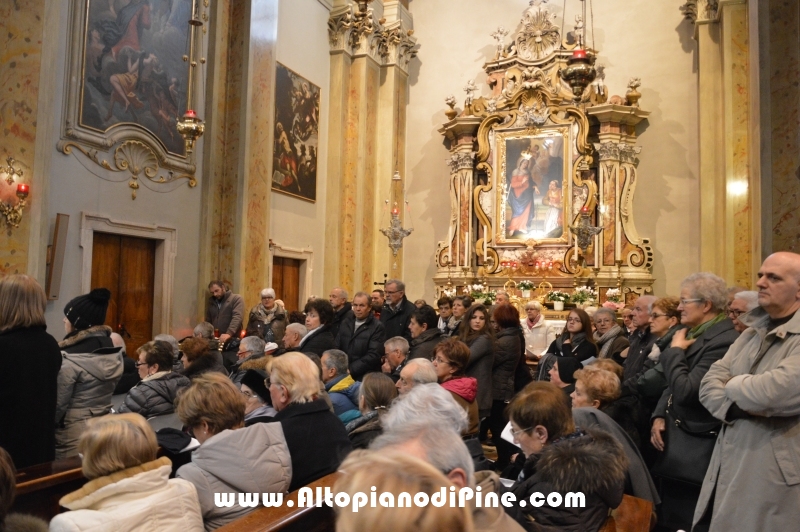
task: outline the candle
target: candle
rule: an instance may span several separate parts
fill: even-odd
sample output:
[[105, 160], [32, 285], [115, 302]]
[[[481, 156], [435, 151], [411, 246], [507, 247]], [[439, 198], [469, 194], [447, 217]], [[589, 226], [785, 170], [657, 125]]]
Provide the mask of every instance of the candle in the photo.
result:
[[582, 49], [575, 49], [572, 54], [572, 58], [575, 59], [586, 59], [587, 55], [586, 50]]
[[17, 195], [24, 198], [28, 196], [29, 192], [29, 185], [25, 184], [18, 184], [17, 187]]
[[190, 109], [188, 109], [184, 115], [185, 118], [195, 118], [198, 116], [197, 115], [194, 110]]

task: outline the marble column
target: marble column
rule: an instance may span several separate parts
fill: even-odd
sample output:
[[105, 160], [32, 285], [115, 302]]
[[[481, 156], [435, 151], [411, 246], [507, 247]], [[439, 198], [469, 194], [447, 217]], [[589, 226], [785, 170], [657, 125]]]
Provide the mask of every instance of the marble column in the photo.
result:
[[[208, 169], [203, 189], [203, 220], [201, 230], [203, 237], [199, 262], [200, 277], [199, 300], [203, 301], [207, 294], [205, 284], [212, 279], [221, 279], [229, 283], [235, 292], [243, 294], [247, 307], [256, 305], [259, 291], [269, 284], [269, 222], [272, 161], [275, 80], [278, 0], [254, 0], [248, 3], [229, 1], [217, 2], [210, 36], [209, 65], [207, 92], [215, 96], [207, 101], [207, 135], [211, 141], [205, 143], [204, 167]], [[200, 303], [198, 312], [205, 310]]]
[[326, 290], [334, 286], [341, 286], [350, 291], [368, 289], [387, 272], [390, 278], [401, 274], [401, 257], [396, 270], [391, 270], [389, 265], [391, 253], [379, 229], [389, 223], [384, 201], [389, 198], [391, 179], [395, 170], [404, 171], [405, 110], [408, 84], [406, 70], [409, 60], [415, 53], [415, 44], [409, 33], [410, 16], [401, 2], [376, 3], [362, 11], [354, 2], [339, 1], [334, 5], [329, 22], [331, 53], [331, 105], [329, 125], [329, 148], [326, 221], [325, 270], [324, 281]]
[[[44, 284], [44, 261], [36, 260], [33, 269], [29, 271], [29, 245], [37, 248], [40, 242], [46, 242], [48, 223], [42, 223], [40, 213], [46, 204], [45, 185], [41, 165], [37, 160], [37, 136], [44, 134], [37, 121], [41, 96], [50, 99], [49, 95], [40, 95], [40, 78], [43, 68], [43, 34], [46, 11], [55, 7], [44, 0], [22, 0], [15, 2], [0, 2], [0, 25], [4, 44], [0, 72], [0, 168], [7, 165], [6, 158], [10, 156], [17, 160], [13, 167], [24, 173], [9, 185], [6, 181], [7, 173], [0, 174], [0, 200], [8, 204], [17, 204], [16, 189], [18, 183], [26, 183], [32, 187], [19, 227], [13, 228], [7, 225], [4, 218], [0, 218], [0, 276], [18, 273], [32, 273]], [[40, 258], [40, 254], [34, 250], [33, 257]], [[38, 231], [43, 225], [45, 231]], [[45, 70], [55, 70], [45, 66]]]

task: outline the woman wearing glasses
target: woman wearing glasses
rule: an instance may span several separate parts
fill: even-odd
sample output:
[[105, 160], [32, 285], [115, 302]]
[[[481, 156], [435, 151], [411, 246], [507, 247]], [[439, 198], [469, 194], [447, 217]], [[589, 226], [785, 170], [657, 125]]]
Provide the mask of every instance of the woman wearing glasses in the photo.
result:
[[730, 319], [726, 317], [727, 289], [725, 281], [716, 275], [704, 272], [691, 275], [682, 281], [679, 305], [681, 323], [687, 328], [675, 331], [669, 346], [658, 356], [668, 385], [662, 394], [652, 417], [651, 442], [659, 453], [653, 472], [662, 478], [662, 525], [671, 529], [691, 527], [694, 510], [704, 476], [709, 464], [721, 422], [712, 416], [699, 401], [699, 388], [703, 378], [713, 363], [722, 358], [738, 336]]
[[569, 312], [564, 331], [553, 341], [545, 354], [540, 361], [539, 368], [539, 380], [549, 380], [549, 372], [560, 357], [573, 357], [582, 362], [597, 357], [597, 347], [592, 336], [590, 317], [583, 309], [574, 309]]
[[291, 459], [287, 442], [281, 427], [275, 423], [258, 423], [243, 429], [247, 397], [225, 376], [214, 371], [197, 377], [179, 396], [176, 408], [180, 420], [201, 444], [192, 454], [192, 462], [178, 469], [177, 477], [191, 482], [196, 488], [205, 529], [214, 530], [247, 514], [255, 509], [235, 504], [229, 507], [218, 507], [215, 503], [215, 493], [280, 493], [288, 491], [292, 475]]
[[661, 353], [670, 347], [673, 337], [678, 330], [686, 328], [681, 323], [681, 313], [679, 309], [680, 301], [674, 297], [667, 297], [656, 300], [652, 305], [650, 330], [657, 338], [644, 364], [645, 371], [639, 378], [636, 384], [636, 390], [640, 398], [644, 398], [648, 406], [649, 411], [653, 410], [668, 384], [664, 373], [663, 366], [659, 361]]
[[190, 380], [180, 372], [173, 372], [173, 349], [171, 345], [164, 341], [157, 340], [146, 343], [137, 350], [138, 362], [136, 363], [141, 381], [130, 390], [119, 409], [119, 413], [137, 413], [146, 418], [174, 413], [174, 401], [180, 389], [190, 385]]
[[479, 412], [477, 400], [478, 382], [475, 378], [466, 376], [465, 370], [470, 358], [470, 350], [465, 344], [456, 338], [449, 338], [436, 345], [434, 352], [433, 365], [439, 382], [452, 396], [459, 405], [468, 413], [468, 427], [464, 436], [475, 436], [479, 430]]
[[748, 327], [738, 320], [740, 316], [758, 307], [758, 292], [754, 291], [742, 291], [735, 294], [733, 299], [727, 309], [727, 315], [732, 321], [737, 332], [741, 333], [745, 331]]
[[[600, 430], [587, 431], [576, 428], [566, 396], [552, 383], [536, 382], [528, 385], [509, 405], [508, 412], [515, 442], [523, 451], [525, 461], [519, 476], [510, 489], [519, 501], [525, 499], [526, 505], [520, 510], [545, 529], [598, 531], [607, 519], [609, 509], [617, 507], [622, 501], [628, 462], [622, 447], [613, 436]], [[586, 498], [584, 507], [548, 504], [534, 506], [535, 497], [545, 496], [555, 491], [564, 496], [569, 492], [582, 492]]]

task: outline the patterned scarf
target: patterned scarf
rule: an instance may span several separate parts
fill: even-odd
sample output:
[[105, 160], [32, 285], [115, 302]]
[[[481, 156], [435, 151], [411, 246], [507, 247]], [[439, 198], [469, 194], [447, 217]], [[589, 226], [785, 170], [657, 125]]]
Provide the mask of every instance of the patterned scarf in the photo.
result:
[[615, 324], [611, 329], [601, 336], [596, 330], [593, 334], [596, 344], [601, 347], [601, 349], [598, 358], [608, 358], [608, 354], [611, 346], [618, 335], [619, 336], [622, 332], [622, 328], [618, 325]]
[[720, 313], [714, 318], [706, 322], [695, 327], [690, 330], [686, 337], [688, 339], [693, 339], [698, 337], [711, 327], [716, 324], [722, 321], [727, 317], [725, 313]]
[[255, 314], [258, 320], [266, 324], [270, 323], [274, 320], [277, 313], [284, 314], [283, 308], [276, 304], [269, 310], [264, 307], [263, 303], [260, 303], [255, 310]]

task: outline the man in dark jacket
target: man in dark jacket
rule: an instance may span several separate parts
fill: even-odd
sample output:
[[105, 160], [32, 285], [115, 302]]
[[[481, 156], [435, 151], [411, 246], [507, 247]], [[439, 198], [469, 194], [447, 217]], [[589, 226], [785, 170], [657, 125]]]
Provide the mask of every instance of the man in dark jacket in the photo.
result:
[[338, 334], [339, 328], [343, 320], [348, 314], [353, 306], [347, 301], [348, 297], [347, 291], [342, 288], [338, 287], [331, 290], [329, 297], [329, 301], [331, 304], [335, 313], [331, 325], [331, 332], [335, 338]]
[[650, 331], [650, 314], [653, 302], [658, 298], [654, 296], [642, 296], [637, 299], [632, 314], [632, 322], [636, 329], [629, 337], [630, 344], [627, 357], [624, 362], [623, 388], [634, 388], [643, 369], [645, 360], [657, 338]]
[[222, 281], [215, 280], [210, 283], [208, 288], [211, 293], [206, 310], [205, 317], [205, 321], [211, 323], [214, 327], [214, 329], [220, 331], [219, 341], [224, 343], [231, 337], [237, 336], [242, 328], [245, 310], [243, 297], [226, 289]]
[[381, 312], [380, 322], [384, 324], [386, 337], [391, 338], [395, 336], [402, 336], [411, 341], [411, 334], [408, 328], [412, 312], [416, 309], [415, 305], [408, 300], [405, 295], [405, 286], [403, 281], [393, 279], [388, 281], [387, 280], [385, 293], [387, 300]]
[[348, 355], [350, 372], [353, 379], [360, 381], [366, 373], [380, 371], [385, 337], [384, 325], [372, 315], [369, 295], [364, 292], [358, 292], [354, 297], [351, 311], [343, 318], [336, 341], [337, 347]]
[[426, 305], [416, 310], [411, 314], [409, 328], [412, 339], [410, 343], [410, 352], [409, 359], [424, 358], [431, 360], [434, 354], [435, 347], [445, 338], [437, 326], [438, 322], [438, 318], [434, 309], [430, 305]]
[[402, 370], [406, 365], [409, 360], [408, 356], [410, 349], [409, 343], [404, 337], [392, 337], [384, 343], [384, 362], [381, 369], [384, 374], [387, 374], [396, 384], [400, 379], [400, 374]]

